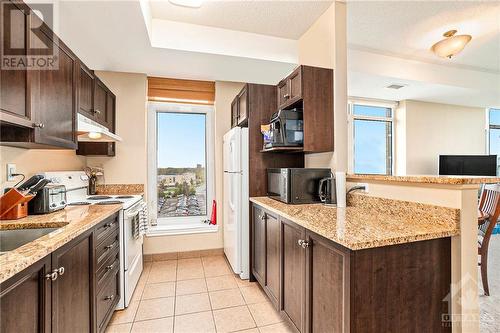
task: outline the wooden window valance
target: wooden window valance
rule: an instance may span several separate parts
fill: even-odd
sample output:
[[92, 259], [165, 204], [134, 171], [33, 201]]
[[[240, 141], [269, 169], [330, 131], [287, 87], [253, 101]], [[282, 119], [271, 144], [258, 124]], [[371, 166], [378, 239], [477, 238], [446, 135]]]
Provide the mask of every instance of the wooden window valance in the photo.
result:
[[211, 81], [186, 80], [182, 79], [176, 79], [153, 77], [148, 77], [148, 100], [153, 101], [163, 101], [183, 103], [204, 104], [214, 105], [215, 97], [215, 82]]

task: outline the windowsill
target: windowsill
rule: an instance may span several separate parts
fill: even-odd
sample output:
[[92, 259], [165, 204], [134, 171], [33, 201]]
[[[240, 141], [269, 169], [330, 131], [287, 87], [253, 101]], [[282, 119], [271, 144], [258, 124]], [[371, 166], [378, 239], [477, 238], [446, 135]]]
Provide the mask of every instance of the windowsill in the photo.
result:
[[147, 237], [167, 236], [178, 235], [194, 234], [207, 233], [213, 233], [218, 231], [218, 225], [208, 225], [204, 224], [202, 225], [194, 224], [192, 225], [164, 225], [150, 226], [146, 234]]

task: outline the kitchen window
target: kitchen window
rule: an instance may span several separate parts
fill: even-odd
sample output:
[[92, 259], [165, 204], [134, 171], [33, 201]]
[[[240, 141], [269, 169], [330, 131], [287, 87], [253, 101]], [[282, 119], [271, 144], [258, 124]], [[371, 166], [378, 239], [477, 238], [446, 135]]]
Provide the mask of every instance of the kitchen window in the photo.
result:
[[488, 130], [488, 138], [487, 136], [489, 154], [493, 155], [497, 155], [497, 175], [500, 175], [500, 109], [496, 109], [490, 108], [492, 109], [487, 110], [488, 114], [488, 121], [489, 125]]
[[391, 175], [393, 171], [393, 115], [395, 104], [376, 101], [354, 100], [349, 101], [349, 169], [356, 174], [378, 174]]
[[213, 141], [213, 106], [182, 104], [158, 102], [149, 102], [148, 115], [148, 195], [150, 206], [152, 233], [187, 233], [208, 231], [216, 228], [207, 224], [211, 211], [214, 188]]

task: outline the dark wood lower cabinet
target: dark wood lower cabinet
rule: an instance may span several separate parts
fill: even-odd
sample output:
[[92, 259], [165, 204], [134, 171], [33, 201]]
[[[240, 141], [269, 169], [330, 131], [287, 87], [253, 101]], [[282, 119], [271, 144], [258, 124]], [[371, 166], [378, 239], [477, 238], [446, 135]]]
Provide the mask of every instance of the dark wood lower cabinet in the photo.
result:
[[[451, 276], [451, 238], [445, 238], [359, 250], [351, 250], [300, 226], [253, 203], [254, 253], [252, 264], [266, 262], [265, 279], [256, 278], [272, 302], [277, 292], [281, 313], [300, 333], [349, 332], [451, 332], [451, 327], [442, 323], [442, 315], [447, 313], [447, 303], [443, 301], [450, 292]], [[277, 254], [281, 264], [277, 273], [273, 267]], [[274, 241], [278, 232], [279, 251], [276, 252]], [[280, 276], [278, 287], [272, 282], [276, 274]], [[266, 238], [264, 247], [260, 237]], [[256, 218], [265, 215], [264, 221]], [[281, 227], [275, 231], [276, 223]]]
[[266, 213], [266, 284], [265, 289], [272, 302], [278, 310], [279, 307], [280, 297], [280, 252], [281, 254], [280, 245], [280, 223], [278, 217], [269, 213]]
[[[110, 219], [106, 219], [97, 226], [76, 238], [46, 257], [17, 274], [0, 285], [0, 332], [52, 332], [56, 333], [77, 332], [103, 332], [120, 297], [119, 288], [119, 252], [116, 248], [108, 254], [112, 263], [110, 270], [105, 266], [101, 268], [109, 274], [100, 274], [97, 270], [96, 257], [95, 255], [98, 237], [97, 233], [102, 233], [107, 229], [115, 231], [118, 214]], [[98, 274], [101, 278], [99, 283], [105, 286], [98, 291], [96, 287], [97, 283], [94, 279]]]
[[265, 286], [266, 252], [266, 224], [265, 222], [266, 216], [264, 211], [258, 207], [254, 206], [253, 213], [253, 235], [254, 237], [252, 251], [254, 259], [251, 266], [252, 268], [252, 273], [259, 283], [263, 286]]

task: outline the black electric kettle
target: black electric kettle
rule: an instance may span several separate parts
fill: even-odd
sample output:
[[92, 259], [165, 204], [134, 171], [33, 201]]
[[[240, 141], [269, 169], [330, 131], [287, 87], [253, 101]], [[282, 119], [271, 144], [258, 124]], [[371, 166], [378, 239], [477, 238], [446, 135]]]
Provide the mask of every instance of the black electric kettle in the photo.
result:
[[319, 181], [319, 190], [318, 194], [321, 202], [324, 204], [329, 205], [333, 205], [337, 204], [336, 185], [335, 177], [334, 176], [332, 172], [330, 176], [331, 177], [324, 178]]

